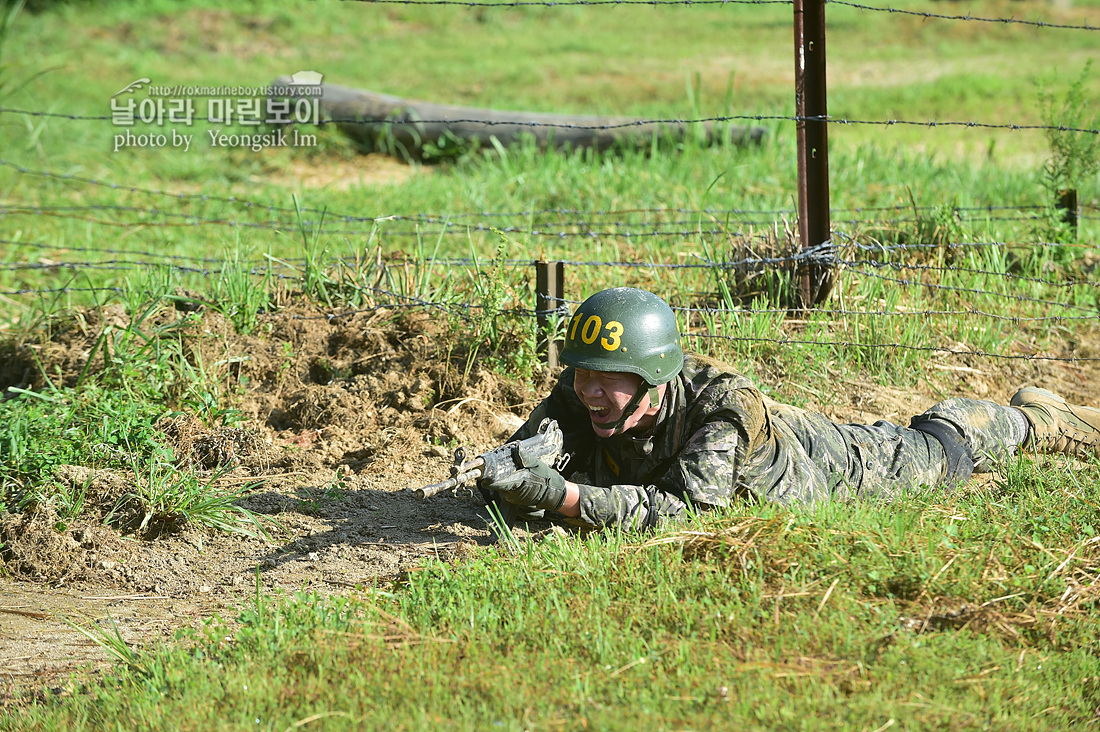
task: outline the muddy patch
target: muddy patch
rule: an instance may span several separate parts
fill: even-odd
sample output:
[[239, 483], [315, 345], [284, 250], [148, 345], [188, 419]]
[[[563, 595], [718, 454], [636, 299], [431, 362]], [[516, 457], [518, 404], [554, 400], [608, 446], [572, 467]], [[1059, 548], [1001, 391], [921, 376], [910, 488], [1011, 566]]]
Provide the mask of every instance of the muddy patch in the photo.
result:
[[285, 168], [274, 170], [265, 177], [272, 184], [290, 188], [346, 191], [358, 187], [401, 184], [416, 175], [430, 174], [431, 170], [422, 166], [412, 166], [392, 157], [377, 153], [370, 153], [349, 158], [333, 156], [314, 156], [306, 158], [293, 158]]
[[[418, 500], [407, 490], [446, 478], [453, 448], [461, 444], [480, 451], [505, 441], [551, 384], [550, 372], [533, 375], [533, 386], [509, 380], [477, 366], [464, 378], [465, 355], [438, 319], [424, 312], [372, 310], [334, 317], [307, 304], [286, 303], [277, 312], [261, 315], [255, 332], [242, 336], [217, 312], [184, 313], [168, 308], [153, 317], [162, 326], [188, 317], [185, 344], [189, 357], [217, 367], [225, 392], [244, 419], [234, 426], [209, 426], [193, 415], [175, 415], [156, 424], [179, 469], [192, 471], [226, 491], [239, 492], [236, 502], [261, 518], [267, 536], [218, 532], [168, 517], [141, 527], [143, 517], [132, 497], [139, 475], [72, 464], [58, 468], [53, 479], [81, 491], [84, 508], [78, 521], [63, 521], [51, 506], [0, 517], [4, 577], [0, 581], [0, 647], [9, 697], [22, 687], [51, 685], [78, 664], [105, 661], [104, 654], [62, 621], [62, 616], [86, 615], [102, 625], [110, 614], [130, 642], [149, 643], [168, 637], [172, 628], [195, 623], [213, 612], [229, 618], [261, 588], [261, 592], [347, 592], [359, 585], [385, 585], [430, 557], [447, 558], [491, 541], [484, 506], [469, 493]], [[1020, 383], [1042, 383], [1087, 403], [1100, 403], [1100, 380], [1091, 363], [1019, 360], [1003, 364], [950, 362], [923, 375], [927, 391], [890, 389], [856, 378], [838, 377], [838, 393], [800, 392], [835, 421], [903, 420], [945, 396], [980, 396], [1005, 402]], [[105, 331], [123, 331], [130, 322], [120, 307], [75, 314], [40, 342], [13, 346], [2, 386], [43, 387], [39, 362], [61, 383], [72, 384], [88, 369], [103, 368], [96, 346]], [[772, 385], [782, 383], [782, 374], [764, 374]]]
[[[79, 492], [84, 507], [77, 520], [63, 520], [49, 503], [25, 513], [0, 515], [4, 579], [0, 579], [0, 655], [5, 658], [8, 689], [55, 684], [60, 674], [104, 654], [64, 623], [62, 617], [88, 615], [101, 624], [121, 615], [123, 636], [137, 644], [158, 640], [172, 625], [187, 624], [212, 611], [230, 617], [255, 594], [257, 580], [263, 592], [311, 590], [337, 593], [359, 585], [390, 582], [428, 557], [445, 557], [490, 540], [483, 506], [469, 494], [419, 501], [408, 490], [446, 477], [453, 447], [461, 443], [482, 451], [503, 441], [515, 430], [532, 398], [528, 387], [479, 369], [464, 381], [440, 351], [439, 321], [420, 313], [368, 312], [333, 318], [310, 307], [291, 305], [261, 318], [255, 333], [239, 336], [218, 312], [182, 313], [168, 307], [149, 322], [162, 325], [191, 316], [185, 350], [192, 359], [216, 365], [243, 421], [235, 426], [208, 426], [192, 414], [170, 416], [156, 425], [179, 470], [188, 470], [226, 491], [238, 491], [237, 504], [258, 515], [268, 535], [228, 534], [166, 519], [141, 526], [143, 516], [133, 496], [142, 477], [127, 471], [64, 464], [52, 479]], [[46, 382], [34, 364], [41, 363], [56, 383], [75, 384], [82, 373], [104, 367], [96, 346], [105, 331], [123, 331], [130, 323], [121, 307], [74, 314], [40, 342], [10, 346], [23, 359], [4, 371], [4, 386], [41, 387]]]

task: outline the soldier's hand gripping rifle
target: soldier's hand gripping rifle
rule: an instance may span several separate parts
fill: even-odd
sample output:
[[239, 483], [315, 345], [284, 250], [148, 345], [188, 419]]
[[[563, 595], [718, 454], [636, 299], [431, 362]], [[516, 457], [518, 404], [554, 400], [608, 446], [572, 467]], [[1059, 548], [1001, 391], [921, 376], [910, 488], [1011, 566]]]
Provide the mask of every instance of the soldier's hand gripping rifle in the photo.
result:
[[452, 490], [483, 478], [491, 483], [522, 469], [534, 459], [538, 459], [557, 470], [561, 470], [568, 460], [568, 455], [562, 455], [563, 435], [555, 420], [547, 418], [542, 421], [536, 434], [528, 438], [507, 443], [468, 460], [466, 450], [460, 446], [455, 452], [450, 479], [413, 490], [418, 498], [424, 499], [446, 490]]

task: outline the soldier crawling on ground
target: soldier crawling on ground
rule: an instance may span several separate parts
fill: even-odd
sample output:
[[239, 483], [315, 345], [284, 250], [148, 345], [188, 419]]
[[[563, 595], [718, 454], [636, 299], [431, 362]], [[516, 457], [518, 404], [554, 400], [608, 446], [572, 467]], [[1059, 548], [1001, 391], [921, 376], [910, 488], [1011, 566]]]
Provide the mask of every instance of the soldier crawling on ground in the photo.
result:
[[762, 395], [747, 378], [712, 360], [683, 353], [675, 317], [669, 305], [652, 293], [632, 288], [615, 288], [596, 293], [579, 306], [568, 324], [561, 360], [568, 365], [551, 394], [535, 409], [512, 440], [533, 436], [544, 418], [556, 419], [564, 435], [564, 452], [573, 455], [561, 474], [537, 458], [508, 476], [478, 484], [487, 498], [503, 500], [527, 519], [555, 511], [574, 524], [591, 527], [647, 528], [682, 515], [689, 504], [698, 509], [726, 506], [739, 498], [795, 504], [856, 497], [890, 499], [921, 486], [955, 486], [1011, 457], [1018, 450], [1100, 455], [1100, 409], [1072, 405], [1045, 388], [1020, 388], [1008, 406], [966, 398], [947, 399], [912, 419], [906, 428], [882, 420], [872, 425], [835, 424], [821, 414], [778, 403]]

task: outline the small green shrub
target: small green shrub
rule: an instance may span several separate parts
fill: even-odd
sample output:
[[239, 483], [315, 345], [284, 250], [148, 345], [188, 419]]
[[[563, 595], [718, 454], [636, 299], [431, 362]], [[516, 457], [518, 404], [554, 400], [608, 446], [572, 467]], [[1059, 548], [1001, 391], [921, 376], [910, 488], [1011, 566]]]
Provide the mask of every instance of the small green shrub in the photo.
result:
[[1048, 128], [1045, 132], [1051, 155], [1043, 167], [1042, 180], [1050, 205], [1038, 225], [1038, 235], [1048, 241], [1069, 243], [1076, 239], [1076, 233], [1066, 220], [1064, 210], [1057, 206], [1064, 192], [1078, 189], [1100, 169], [1100, 135], [1078, 132], [1079, 129], [1095, 129], [1100, 123], [1100, 118], [1095, 115], [1093, 106], [1085, 94], [1085, 85], [1093, 65], [1093, 60], [1089, 58], [1078, 77], [1060, 100], [1053, 92], [1040, 89], [1039, 102], [1043, 122]]

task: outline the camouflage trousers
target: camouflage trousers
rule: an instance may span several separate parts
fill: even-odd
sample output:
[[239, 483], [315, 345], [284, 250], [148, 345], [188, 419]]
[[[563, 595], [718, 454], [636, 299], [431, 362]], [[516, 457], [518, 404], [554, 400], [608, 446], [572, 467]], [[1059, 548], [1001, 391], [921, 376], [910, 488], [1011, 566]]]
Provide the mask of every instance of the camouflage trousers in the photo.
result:
[[946, 399], [912, 420], [910, 428], [882, 421], [870, 425], [837, 425], [820, 414], [764, 399], [771, 426], [765, 441], [773, 444], [756, 446], [749, 458], [750, 463], [762, 458], [768, 465], [758, 464], [742, 473], [742, 487], [760, 498], [788, 503], [806, 503], [833, 499], [877, 497], [890, 500], [914, 487], [948, 485], [965, 481], [972, 472], [987, 472], [992, 466], [1012, 456], [1026, 436], [1027, 424], [1020, 411], [991, 402], [964, 398]]

